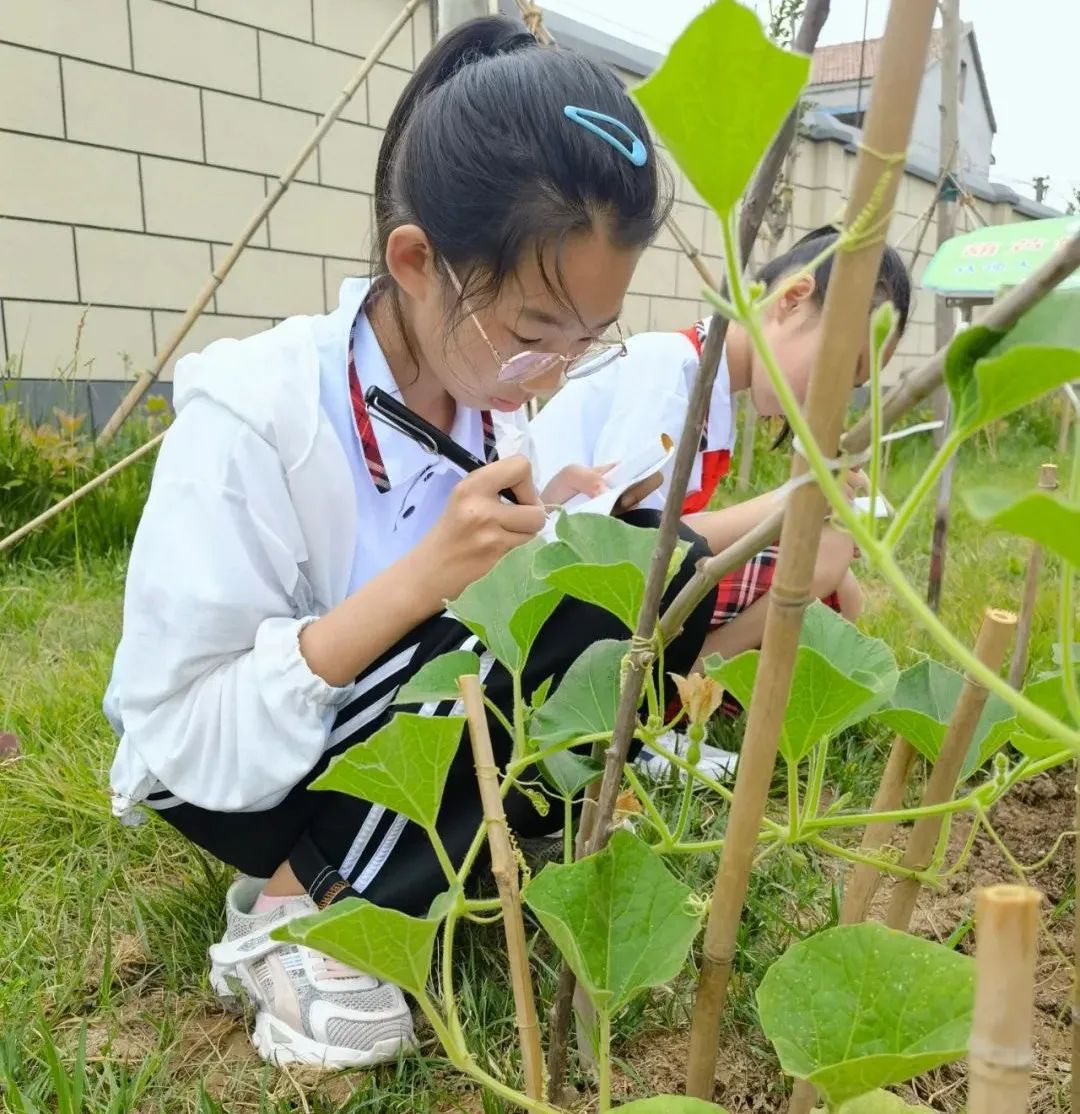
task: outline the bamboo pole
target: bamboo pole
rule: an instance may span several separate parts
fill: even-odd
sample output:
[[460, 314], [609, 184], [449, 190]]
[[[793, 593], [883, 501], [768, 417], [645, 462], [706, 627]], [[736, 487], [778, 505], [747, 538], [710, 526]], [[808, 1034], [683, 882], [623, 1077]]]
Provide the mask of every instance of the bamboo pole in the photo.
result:
[[538, 1020], [532, 985], [520, 895], [518, 867], [509, 835], [486, 716], [480, 679], [473, 674], [458, 678], [467, 719], [478, 785], [483, 808], [491, 859], [491, 868], [499, 892], [525, 1080], [525, 1092], [530, 1098], [544, 1101], [544, 1065]]
[[[987, 309], [979, 324], [993, 330], [1007, 333], [1027, 311], [1054, 290], [1057, 285], [1080, 266], [1080, 232], [1065, 242], [1044, 264]], [[882, 404], [882, 432], [886, 432], [896, 421], [929, 397], [943, 381], [944, 369], [948, 346], [941, 348], [922, 366], [905, 376], [886, 394]], [[870, 445], [871, 417], [866, 413], [841, 439], [840, 447], [846, 454], [858, 454]]]
[[979, 889], [976, 899], [976, 978], [973, 1026], [969, 1050], [968, 1110], [973, 1114], [1023, 1114], [1027, 1110], [1032, 1062], [1034, 987], [1041, 895], [1037, 890], [1021, 885], [1000, 885]]
[[[738, 927], [776, 758], [778, 741], [788, 700], [803, 613], [810, 600], [810, 589], [826, 503], [817, 485], [804, 484], [790, 493], [767, 613], [761, 654], [730, 814], [705, 933], [688, 1060], [687, 1094], [711, 1100], [722, 1012], [735, 952]], [[935, 10], [935, 0], [909, 0], [891, 5], [874, 86], [889, 93], [871, 99], [844, 224], [851, 227], [870, 206], [876, 230], [884, 230], [891, 215], [900, 177], [896, 164], [907, 148]], [[835, 456], [884, 245], [882, 234], [864, 237], [838, 254], [823, 311], [823, 338], [810, 379], [804, 412], [815, 439], [826, 457]], [[805, 461], [796, 455], [791, 472], [795, 478], [808, 471]]]
[[[1015, 646], [1008, 676], [1009, 683], [1013, 688], [1021, 689], [1028, 663], [1028, 652], [1038, 589], [1038, 584], [1043, 562], [1043, 549], [1037, 542], [1032, 547], [1026, 572], [1025, 581], [1019, 614]], [[1040, 469], [1038, 488], [1044, 491], [1057, 490], [1057, 466], [1052, 463], [1044, 463]]]
[[[681, 508], [719, 365], [728, 324], [725, 318], [714, 314], [703, 349], [675, 459], [675, 463], [646, 582], [645, 594], [634, 633], [636, 648], [629, 656], [629, 665], [623, 677], [612, 740], [604, 755], [604, 773], [592, 807], [587, 799], [580, 824], [592, 826], [584, 849], [591, 854], [604, 846], [610, 834], [614, 808], [622, 780], [622, 772], [636, 726], [644, 678], [653, 661], [653, 645], [666, 576], [681, 524]], [[772, 142], [756, 172], [739, 218], [739, 259], [749, 258], [768, 201], [795, 132], [796, 120], [793, 112]], [[829, 0], [808, 0], [794, 48], [810, 54], [829, 11]], [[553, 1023], [569, 1026], [574, 981], [564, 964], [552, 1013]], [[565, 1062], [556, 1062], [554, 1053], [565, 1048], [565, 1033], [553, 1030], [549, 1052], [549, 1086], [554, 1094], [561, 1091]]]
[[[898, 734], [893, 741], [884, 772], [871, 807], [872, 812], [892, 812], [902, 808], [909, 775], [916, 755], [914, 747]], [[840, 915], [840, 924], [855, 924], [865, 920], [881, 879], [881, 873], [873, 865], [857, 862], [850, 871]], [[859, 849], [861, 855], [874, 856], [890, 841], [896, 825], [890, 821], [867, 824]]]
[[[945, 803], [952, 799], [974, 733], [988, 696], [988, 690], [967, 675], [921, 801], [923, 807]], [[992, 608], [986, 610], [974, 650], [975, 655], [981, 663], [996, 672], [1000, 669], [1017, 623], [1015, 613]], [[914, 823], [901, 864], [906, 870], [921, 871], [929, 864], [941, 829], [942, 817], [927, 815]], [[921, 889], [921, 882], [916, 878], [903, 878], [895, 881], [884, 922], [893, 929], [907, 930]]]
[[255, 211], [219, 265], [213, 270], [167, 343], [156, 355], [150, 369], [142, 372], [103, 428], [98, 438], [99, 445], [107, 444], [136, 407], [188, 333], [229, 273], [246, 246], [292, 183], [297, 174], [325, 136], [392, 41], [424, 0], [406, 0], [403, 8], [372, 48], [371, 52], [339, 94], [295, 159], [281, 176], [273, 190]]
[[[936, 614], [939, 609], [943, 583], [952, 490], [956, 461], [955, 453], [946, 463], [939, 480], [935, 506], [927, 595], [928, 604]], [[942, 323], [946, 321], [954, 327], [947, 330], [949, 337], [970, 326], [972, 309], [969, 303], [963, 307], [961, 324], [956, 327], [953, 311], [939, 299], [937, 321], [939, 338], [943, 334]], [[953, 418], [950, 395], [942, 387], [935, 397], [935, 413], [944, 423], [940, 430], [940, 438], [936, 443], [940, 445], [949, 432]]]

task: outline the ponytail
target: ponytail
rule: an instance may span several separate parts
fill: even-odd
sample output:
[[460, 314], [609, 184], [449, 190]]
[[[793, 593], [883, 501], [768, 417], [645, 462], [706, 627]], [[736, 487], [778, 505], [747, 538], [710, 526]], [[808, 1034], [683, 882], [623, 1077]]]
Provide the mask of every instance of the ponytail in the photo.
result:
[[392, 112], [384, 132], [377, 160], [375, 179], [375, 207], [377, 223], [382, 223], [389, 200], [388, 178], [392, 162], [404, 131], [418, 104], [424, 97], [443, 84], [461, 67], [482, 58], [537, 47], [536, 40], [527, 30], [506, 17], [494, 16], [475, 19], [460, 25], [440, 39], [422, 60], [407, 83]]

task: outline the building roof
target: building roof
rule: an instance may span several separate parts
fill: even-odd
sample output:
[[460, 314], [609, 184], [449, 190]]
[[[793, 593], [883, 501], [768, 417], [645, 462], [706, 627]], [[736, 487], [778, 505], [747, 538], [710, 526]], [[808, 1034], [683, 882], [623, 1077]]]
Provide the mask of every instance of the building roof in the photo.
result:
[[[808, 87], [854, 83], [862, 79], [868, 85], [876, 73], [879, 62], [882, 38], [863, 41], [859, 40], [820, 47], [814, 51]], [[963, 23], [960, 36], [969, 39], [981, 92], [987, 111], [992, 130], [996, 132], [996, 124], [973, 24]], [[944, 34], [940, 28], [935, 28], [931, 33], [928, 51], [928, 64], [940, 61]]]

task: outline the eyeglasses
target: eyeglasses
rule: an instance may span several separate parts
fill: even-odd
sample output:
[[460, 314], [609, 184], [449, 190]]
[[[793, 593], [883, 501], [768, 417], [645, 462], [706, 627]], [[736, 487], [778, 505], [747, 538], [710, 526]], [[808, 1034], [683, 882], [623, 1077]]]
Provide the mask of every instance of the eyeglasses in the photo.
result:
[[[497, 381], [501, 383], [524, 383], [544, 376], [559, 368], [564, 381], [584, 378], [599, 371], [628, 352], [619, 324], [615, 324], [617, 340], [598, 339], [583, 352], [573, 356], [562, 354], [526, 350], [507, 359], [503, 357], [487, 335], [475, 313], [469, 309], [469, 315], [499, 366]], [[463, 288], [450, 264], [445, 262], [446, 269], [459, 296], [464, 297]]]

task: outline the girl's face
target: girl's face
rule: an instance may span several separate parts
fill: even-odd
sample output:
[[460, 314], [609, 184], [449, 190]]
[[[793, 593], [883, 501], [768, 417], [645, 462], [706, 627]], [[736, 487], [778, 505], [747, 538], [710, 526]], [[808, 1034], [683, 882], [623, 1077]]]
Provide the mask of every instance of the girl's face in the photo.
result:
[[[800, 404], [805, 401], [810, 375], [818, 354], [823, 334], [823, 322], [821, 308], [813, 298], [815, 283], [812, 276], [805, 276], [789, 286], [767, 310], [763, 330], [779, 366]], [[784, 412], [759, 354], [754, 350], [751, 357], [751, 398], [757, 413], [767, 416], [779, 416]], [[868, 331], [867, 338], [858, 357], [854, 380], [855, 387], [868, 382], [870, 363]], [[898, 341], [895, 337], [890, 339], [882, 354], [883, 366], [891, 357]]]
[[470, 407], [514, 411], [533, 396], [550, 394], [560, 386], [561, 366], [525, 383], [499, 382], [500, 364], [524, 350], [578, 356], [613, 329], [641, 251], [613, 246], [602, 231], [592, 231], [564, 242], [557, 262], [553, 251], [544, 256], [544, 270], [562, 296], [551, 293], [536, 256], [529, 252], [494, 300], [471, 313], [455, 310], [456, 294], [443, 264], [435, 264], [424, 233], [416, 229], [426, 246], [425, 259], [416, 259], [403, 275], [395, 274], [393, 239], [409, 227], [394, 230], [387, 253], [388, 266], [406, 296], [406, 310], [422, 365], [457, 402]]

